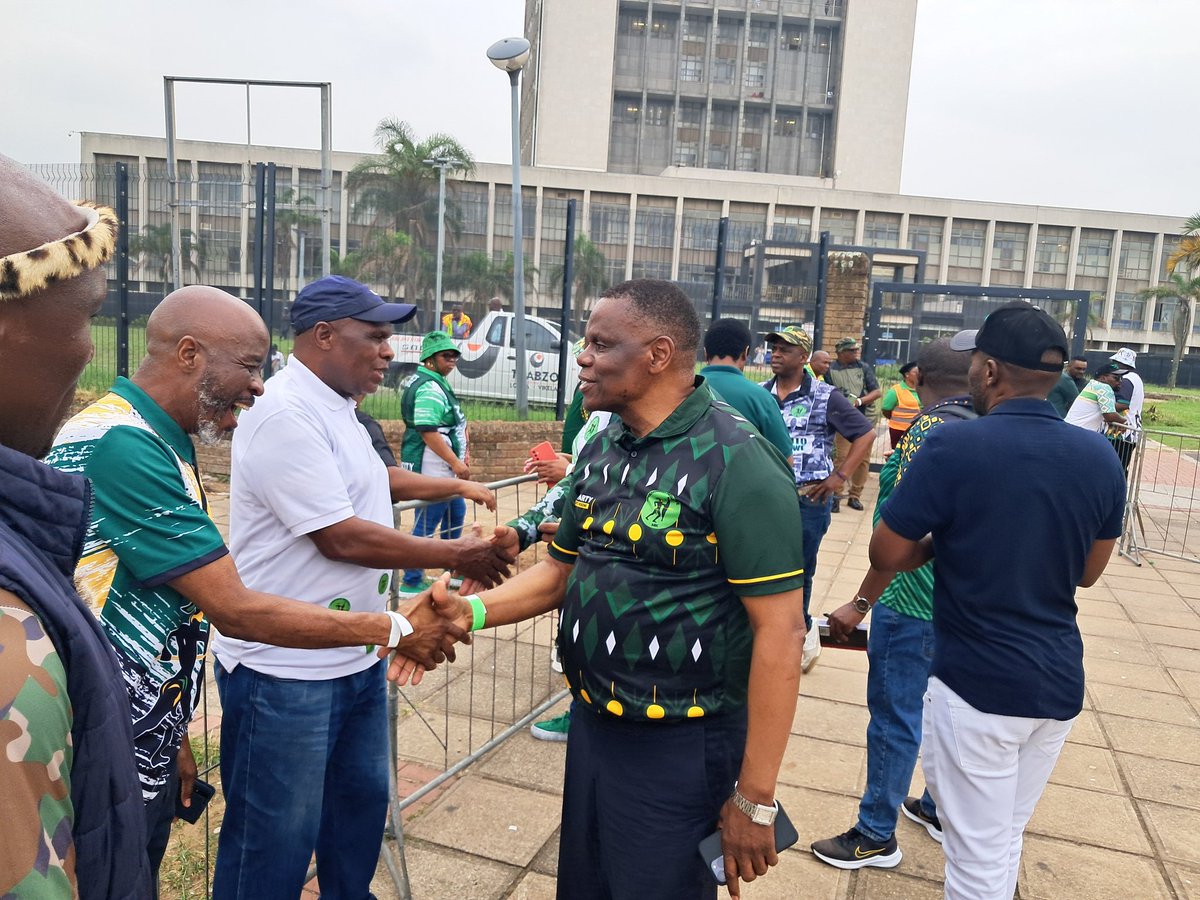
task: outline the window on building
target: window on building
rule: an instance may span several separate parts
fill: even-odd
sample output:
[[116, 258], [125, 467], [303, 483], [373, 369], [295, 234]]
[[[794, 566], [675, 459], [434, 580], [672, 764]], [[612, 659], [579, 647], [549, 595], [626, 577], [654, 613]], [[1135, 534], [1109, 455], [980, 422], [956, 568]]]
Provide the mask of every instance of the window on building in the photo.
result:
[[1178, 249], [1180, 238], [1176, 235], [1164, 235], [1162, 243], [1162, 252], [1158, 279], [1159, 283], [1167, 281], [1170, 275], [1168, 271], [1168, 261], [1171, 255]]
[[635, 235], [635, 246], [663, 248], [672, 248], [674, 239], [675, 212], [673, 202], [669, 208], [665, 206], [649, 206], [644, 204], [653, 198], [639, 198], [639, 206], [636, 220]]
[[1076, 275], [1081, 276], [1089, 276], [1107, 278], [1111, 267], [1113, 232], [1095, 229], [1081, 229], [1077, 258]]
[[992, 270], [998, 270], [1023, 272], [1025, 268], [1029, 226], [1024, 224], [997, 222], [993, 239]]
[[766, 75], [766, 62], [748, 62], [745, 67], [743, 83], [746, 88], [757, 90], [761, 90], [765, 87]]
[[851, 245], [855, 243], [855, 236], [857, 217], [857, 212], [853, 210], [826, 208], [821, 210], [819, 231], [828, 231], [830, 235], [830, 241], [834, 244]]
[[703, 81], [704, 77], [704, 65], [702, 57], [694, 57], [684, 56], [680, 62], [680, 77], [682, 81], [697, 82]]
[[1131, 232], [1123, 232], [1118, 263], [1118, 278], [1141, 282], [1148, 284], [1152, 264], [1154, 244], [1154, 235]]
[[626, 245], [628, 239], [629, 213], [628, 200], [624, 204], [598, 201], [594, 197], [590, 206], [591, 229], [590, 235], [594, 243]]
[[898, 248], [901, 216], [897, 213], [869, 212], [865, 212], [864, 226], [864, 244], [868, 246]]
[[911, 215], [909, 219], [908, 240], [909, 249], [925, 251], [927, 268], [926, 279], [933, 282], [937, 277], [937, 269], [940, 264], [944, 227], [944, 218]]
[[1038, 227], [1038, 233], [1036, 239], [1034, 268], [1035, 272], [1046, 274], [1065, 275], [1067, 271], [1071, 236], [1071, 229], [1067, 227], [1049, 226], [1043, 225]]
[[1145, 314], [1146, 300], [1133, 293], [1125, 292], [1117, 292], [1115, 295], [1111, 325], [1115, 329], [1126, 329], [1140, 331], [1145, 328]]

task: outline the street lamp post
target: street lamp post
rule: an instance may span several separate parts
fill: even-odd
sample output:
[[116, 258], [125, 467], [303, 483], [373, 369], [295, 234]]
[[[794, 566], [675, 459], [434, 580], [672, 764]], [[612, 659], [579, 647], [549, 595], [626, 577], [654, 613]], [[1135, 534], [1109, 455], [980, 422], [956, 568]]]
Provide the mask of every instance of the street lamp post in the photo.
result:
[[441, 326], [443, 287], [443, 276], [445, 213], [445, 196], [446, 174], [447, 169], [457, 168], [463, 164], [459, 161], [443, 157], [438, 157], [424, 160], [425, 164], [437, 168], [439, 172], [438, 234], [436, 262], [435, 300], [433, 326], [430, 330], [440, 330]]
[[522, 202], [520, 176], [519, 75], [530, 55], [530, 43], [524, 38], [505, 38], [491, 45], [487, 52], [488, 59], [498, 68], [508, 73], [511, 87], [513, 242], [513, 295], [514, 299], [513, 338], [516, 360], [516, 407], [519, 420], [528, 418], [528, 398], [524, 291]]

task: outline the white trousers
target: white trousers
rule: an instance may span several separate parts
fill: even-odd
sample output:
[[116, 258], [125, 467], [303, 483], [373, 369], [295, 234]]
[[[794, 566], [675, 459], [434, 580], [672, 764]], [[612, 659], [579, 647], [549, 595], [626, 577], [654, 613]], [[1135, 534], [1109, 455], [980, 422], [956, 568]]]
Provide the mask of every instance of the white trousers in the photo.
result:
[[1016, 889], [1024, 831], [1052, 771], [1074, 721], [992, 715], [975, 709], [936, 677], [930, 677], [924, 698], [922, 764], [929, 790], [936, 803], [944, 834], [945, 872], [945, 899], [950, 900], [1011, 900]]

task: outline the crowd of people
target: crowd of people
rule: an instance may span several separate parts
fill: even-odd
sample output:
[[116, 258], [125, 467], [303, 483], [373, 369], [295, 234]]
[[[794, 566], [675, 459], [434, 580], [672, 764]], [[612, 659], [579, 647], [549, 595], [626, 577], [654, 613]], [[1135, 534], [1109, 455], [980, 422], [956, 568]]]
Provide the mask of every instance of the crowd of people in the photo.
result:
[[[580, 370], [568, 455], [531, 463], [555, 487], [532, 509], [486, 536], [461, 533], [464, 503], [496, 504], [470, 477], [466, 422], [451, 386], [461, 309], [424, 338], [420, 368], [406, 389], [400, 462], [357, 402], [383, 384], [393, 327], [417, 312], [338, 275], [310, 282], [291, 305], [292, 356], [264, 385], [272, 345], [265, 325], [249, 305], [213, 287], [187, 286], [166, 296], [148, 319], [142, 364], [61, 426], [90, 353], [89, 320], [105, 297], [103, 267], [117, 240], [111, 210], [64, 200], [0, 157], [0, 693], [0, 894], [18, 897], [151, 898], [177, 806], [191, 803], [198, 771], [186, 735], [210, 657], [222, 706], [220, 777], [226, 805], [216, 856], [213, 897], [297, 898], [315, 852], [323, 893], [366, 899], [379, 857], [389, 797], [385, 681], [417, 682], [476, 632], [559, 611], [555, 659], [572, 693], [571, 713], [541, 730], [567, 744], [557, 889], [564, 900], [646, 897], [715, 898], [719, 874], [733, 896], [779, 861], [777, 781], [802, 679], [822, 652], [810, 610], [819, 548], [839, 502], [861, 511], [877, 418], [887, 416], [894, 449], [882, 471], [867, 576], [829, 618], [830, 639], [845, 642], [870, 613], [866, 792], [849, 831], [811, 844], [817, 859], [841, 868], [898, 865], [897, 818], [903, 812], [944, 844], [947, 898], [1012, 898], [1025, 828], [1083, 700], [1082, 646], [1073, 594], [1100, 577], [1122, 527], [1126, 446], [1137, 441], [1142, 392], [1131, 350], [1097, 368], [1063, 417], [1046, 398], [1062, 383], [1070, 352], [1061, 325], [1025, 302], [995, 309], [980, 328], [927, 344], [885, 393], [854, 336], [814, 353], [810, 331], [794, 324], [769, 333], [771, 379], [758, 386], [742, 373], [756, 340], [743, 321], [718, 319], [704, 335], [693, 302], [671, 282], [639, 278], [609, 288], [593, 308], [575, 358]], [[229, 544], [211, 521], [194, 447], [232, 434]], [[432, 501], [413, 536], [393, 527], [392, 502], [408, 498]], [[539, 539], [550, 543], [541, 561], [509, 578], [517, 553]], [[919, 751], [928, 789], [921, 798], [906, 795]], [[386, 607], [396, 570], [411, 587], [394, 611]], [[696, 847], [716, 831], [718, 851], [711, 868]], [[463, 584], [422, 580], [429, 568], [456, 572]], [[1010, 446], [1003, 480], [983, 463]]]

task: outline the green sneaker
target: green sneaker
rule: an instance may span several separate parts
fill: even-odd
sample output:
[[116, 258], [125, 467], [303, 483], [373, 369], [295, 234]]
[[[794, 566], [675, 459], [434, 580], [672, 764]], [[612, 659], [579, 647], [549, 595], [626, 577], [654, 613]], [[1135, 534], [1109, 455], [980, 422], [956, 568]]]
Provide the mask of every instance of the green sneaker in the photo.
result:
[[532, 735], [535, 739], [553, 742], [567, 742], [570, 723], [570, 710], [556, 717], [533, 724], [530, 729]]
[[399, 593], [404, 594], [418, 594], [430, 588], [434, 580], [425, 578], [417, 584], [410, 584], [402, 582], [398, 589]]

